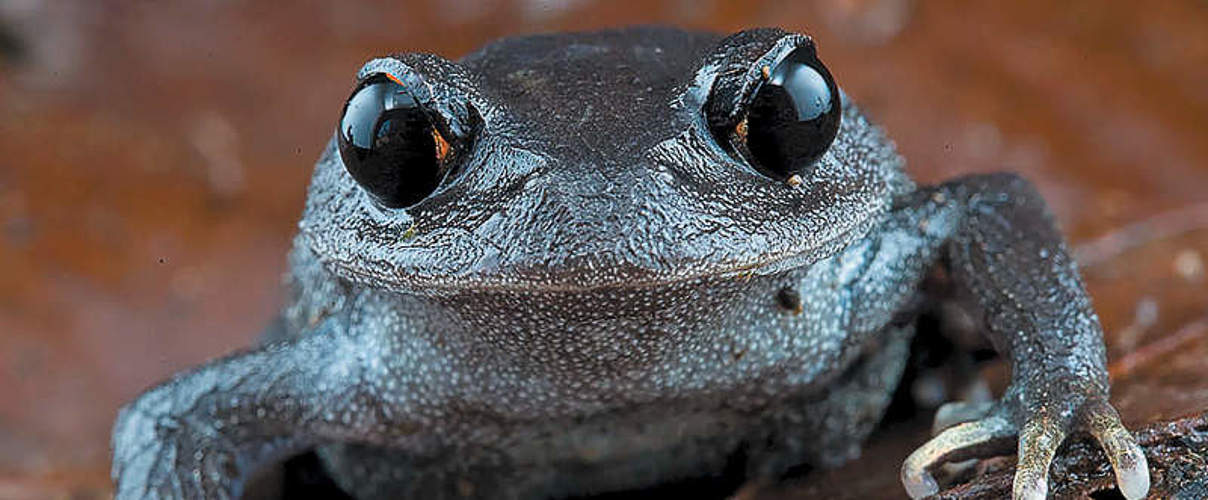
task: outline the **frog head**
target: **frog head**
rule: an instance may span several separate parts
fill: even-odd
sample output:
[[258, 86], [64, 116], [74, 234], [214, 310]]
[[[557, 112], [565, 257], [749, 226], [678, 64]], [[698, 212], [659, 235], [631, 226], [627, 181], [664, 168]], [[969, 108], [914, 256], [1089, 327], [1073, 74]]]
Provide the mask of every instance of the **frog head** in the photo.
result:
[[892, 195], [908, 184], [891, 142], [850, 103], [820, 60], [811, 37], [772, 29], [747, 30], [727, 37], [654, 28], [564, 36], [505, 39], [454, 62], [429, 54], [407, 53], [371, 60], [361, 68], [334, 135], [315, 170], [301, 227], [302, 238], [332, 271], [348, 280], [403, 293], [440, 294], [469, 290], [582, 290], [623, 287], [660, 287], [693, 280], [772, 274], [813, 263], [860, 237], [889, 205]]

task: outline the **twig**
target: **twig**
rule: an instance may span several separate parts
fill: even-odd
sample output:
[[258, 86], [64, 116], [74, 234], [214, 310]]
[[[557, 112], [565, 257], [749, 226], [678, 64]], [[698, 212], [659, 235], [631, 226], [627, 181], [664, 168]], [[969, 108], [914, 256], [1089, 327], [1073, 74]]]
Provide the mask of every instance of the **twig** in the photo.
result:
[[1156, 240], [1165, 239], [1208, 228], [1208, 202], [1205, 202], [1158, 214], [1154, 216], [1119, 228], [1088, 242], [1076, 246], [1074, 251], [1077, 261], [1085, 268], [1103, 263], [1125, 252], [1142, 246]]
[[1110, 378], [1115, 380], [1128, 375], [1139, 366], [1147, 364], [1159, 358], [1177, 350], [1208, 333], [1208, 315], [1184, 325], [1172, 334], [1140, 347], [1111, 363], [1108, 368]]

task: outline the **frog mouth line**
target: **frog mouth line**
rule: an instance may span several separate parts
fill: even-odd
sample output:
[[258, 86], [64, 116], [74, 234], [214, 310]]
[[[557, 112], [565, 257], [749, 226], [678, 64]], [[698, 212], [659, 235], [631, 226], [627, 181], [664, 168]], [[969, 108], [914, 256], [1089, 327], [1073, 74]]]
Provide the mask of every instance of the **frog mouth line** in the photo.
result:
[[[426, 274], [404, 274], [400, 272], [376, 273], [346, 261], [329, 262], [328, 266], [339, 275], [364, 283], [368, 283], [403, 292], [425, 295], [465, 292], [504, 292], [577, 293], [611, 289], [651, 289], [707, 281], [748, 280], [756, 277], [774, 275], [809, 266], [842, 250], [841, 242], [850, 241], [849, 234], [867, 229], [864, 220], [831, 238], [821, 246], [777, 254], [764, 254], [755, 262], [686, 270], [680, 273], [641, 268], [637, 273], [644, 276], [630, 280], [614, 277], [622, 274], [620, 266], [596, 272], [600, 275], [613, 275], [612, 279], [574, 283], [573, 271], [551, 280], [548, 273], [518, 272], [519, 279], [501, 279], [496, 275], [468, 273], [462, 276]], [[319, 255], [324, 255], [322, 248], [311, 248]]]

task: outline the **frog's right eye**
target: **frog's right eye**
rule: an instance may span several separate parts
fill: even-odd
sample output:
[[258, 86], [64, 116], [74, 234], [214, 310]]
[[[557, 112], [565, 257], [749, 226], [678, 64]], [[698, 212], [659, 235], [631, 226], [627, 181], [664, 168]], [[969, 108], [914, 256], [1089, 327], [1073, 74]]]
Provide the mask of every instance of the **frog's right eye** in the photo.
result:
[[340, 155], [349, 174], [368, 192], [386, 207], [399, 208], [414, 205], [428, 196], [437, 188], [446, 173], [450, 146], [434, 122], [433, 117], [398, 80], [383, 74], [378, 74], [365, 79], [356, 89], [345, 105], [337, 134]]

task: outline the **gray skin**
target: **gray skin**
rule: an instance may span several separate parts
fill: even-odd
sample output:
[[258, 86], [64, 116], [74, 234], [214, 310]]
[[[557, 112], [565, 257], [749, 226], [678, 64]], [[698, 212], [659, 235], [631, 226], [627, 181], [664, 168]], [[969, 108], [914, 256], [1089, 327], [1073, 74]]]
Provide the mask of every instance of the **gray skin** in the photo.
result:
[[[1101, 440], [1127, 498], [1142, 497], [1149, 486], [1145, 457], [1110, 405], [1101, 328], [1069, 252], [1042, 200], [1028, 183], [1010, 174], [963, 177], [937, 186], [917, 187], [907, 176], [890, 140], [844, 96], [839, 135], [799, 184], [771, 178], [717, 142], [707, 123], [740, 121], [764, 71], [797, 47], [813, 46], [810, 37], [772, 29], [751, 30], [728, 36], [648, 28], [502, 39], [455, 63], [433, 55], [408, 53], [370, 61], [358, 77], [386, 72], [442, 120], [456, 165], [434, 193], [409, 208], [384, 208], [351, 178], [331, 141], [316, 166], [290, 262], [290, 300], [263, 345], [203, 364], [147, 391], [120, 412], [113, 434], [113, 474], [119, 499], [239, 497], [252, 476], [287, 457], [314, 448], [341, 487], [361, 498], [537, 498], [629, 489], [718, 471], [740, 453], [752, 478], [770, 478], [797, 464], [835, 465], [851, 458], [880, 417], [902, 373], [913, 329], [908, 314], [920, 300], [958, 300], [976, 310], [990, 341], [1012, 365], [1011, 385], [996, 404], [954, 404], [939, 411], [937, 436], [905, 460], [901, 480], [915, 498], [937, 490], [929, 472], [942, 463], [1008, 451], [1019, 444], [1016, 498], [1044, 497], [1049, 461], [1067, 434], [1084, 431]], [[922, 294], [923, 278], [940, 267], [961, 292], [945, 298]]]

